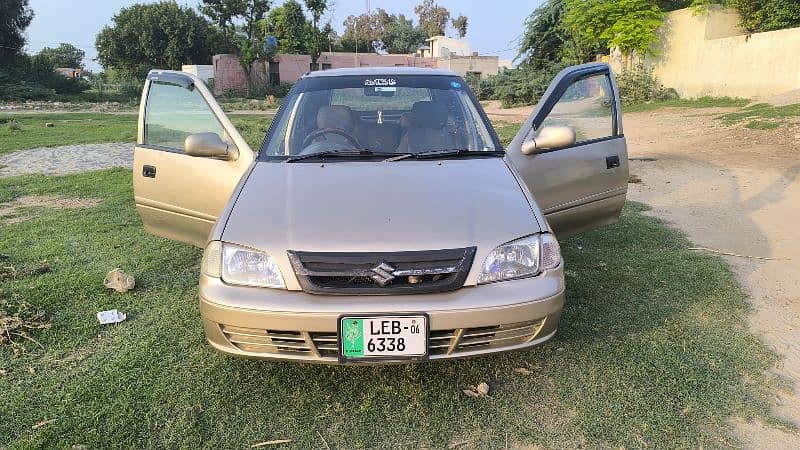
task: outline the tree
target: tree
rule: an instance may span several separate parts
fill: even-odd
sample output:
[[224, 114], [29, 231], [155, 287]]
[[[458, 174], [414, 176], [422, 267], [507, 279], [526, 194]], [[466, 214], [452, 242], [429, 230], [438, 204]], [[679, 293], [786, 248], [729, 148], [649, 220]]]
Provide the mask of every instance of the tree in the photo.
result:
[[413, 53], [424, 43], [427, 36], [420, 28], [415, 27], [412, 20], [407, 18], [402, 14], [389, 16], [389, 21], [385, 24], [382, 39], [385, 51], [392, 54], [400, 54]]
[[451, 23], [454, 29], [457, 31], [459, 38], [463, 38], [467, 35], [468, 19], [465, 15], [460, 15], [456, 18], [452, 19]]
[[105, 67], [114, 68], [136, 77], [143, 77], [152, 68], [160, 68], [180, 70], [182, 64], [210, 64], [213, 53], [215, 31], [206, 20], [190, 8], [181, 6], [173, 2], [161, 2], [150, 4], [138, 4], [122, 9], [112, 19], [112, 25], [104, 27], [96, 37], [97, 59]]
[[282, 53], [299, 54], [303, 54], [307, 53], [307, 40], [308, 32], [307, 28], [308, 24], [301, 5], [296, 0], [287, 0], [283, 5], [272, 9], [266, 19], [266, 32], [275, 36], [278, 40], [278, 51]]
[[365, 13], [358, 16], [348, 16], [344, 22], [344, 31], [340, 43], [343, 49], [347, 51], [354, 51], [357, 45], [359, 51], [371, 52], [378, 51], [398, 54], [413, 53], [424, 42], [427, 36], [419, 27], [415, 27], [412, 20], [407, 18], [402, 14], [388, 14], [385, 10], [378, 8], [372, 13]]
[[28, 0], [0, 0], [0, 65], [10, 65], [22, 51], [26, 41], [24, 35], [24, 31], [30, 24], [34, 16], [32, 9], [28, 5]]
[[252, 87], [251, 70], [253, 63], [266, 57], [263, 48], [264, 42], [260, 24], [265, 18], [271, 6], [271, 0], [203, 0], [200, 10], [222, 30], [227, 47], [236, 52], [238, 60], [246, 78], [248, 93]]
[[664, 14], [654, 0], [566, 0], [566, 10], [564, 22], [571, 36], [579, 47], [583, 49], [599, 47], [603, 48], [616, 47], [624, 54], [629, 56], [634, 53], [642, 55], [650, 53], [651, 45], [659, 39], [656, 31], [663, 21]]
[[61, 43], [58, 47], [54, 48], [45, 47], [40, 51], [38, 55], [48, 61], [48, 62], [52, 68], [64, 67], [73, 68], [82, 68], [85, 55], [84, 51], [68, 43]]
[[222, 30], [226, 44], [230, 44], [230, 35], [235, 29], [234, 19], [244, 13], [244, 4], [242, 0], [203, 0], [200, 9], [201, 13], [206, 16]]
[[418, 17], [419, 26], [428, 37], [444, 35], [450, 16], [450, 12], [444, 7], [440, 6], [433, 0], [423, 0], [421, 4], [417, 5], [414, 10]]
[[375, 13], [365, 13], [357, 16], [351, 15], [346, 18], [343, 23], [344, 30], [340, 42], [342, 49], [346, 51], [357, 51], [369, 53], [375, 51], [375, 47], [371, 44], [382, 40], [384, 33], [384, 21], [381, 19], [386, 12], [379, 8]]
[[800, 26], [800, 3], [796, 0], [726, 0], [725, 4], [736, 9], [739, 13], [741, 19], [740, 23], [743, 28], [750, 32], [761, 32], [796, 27]]
[[307, 40], [309, 53], [312, 58], [312, 64], [316, 64], [318, 58], [321, 53], [328, 42], [326, 40], [328, 30], [323, 31], [319, 27], [319, 23], [322, 15], [327, 8], [327, 0], [304, 0], [305, 5], [311, 14], [312, 18], [311, 25], [308, 29], [307, 36]]

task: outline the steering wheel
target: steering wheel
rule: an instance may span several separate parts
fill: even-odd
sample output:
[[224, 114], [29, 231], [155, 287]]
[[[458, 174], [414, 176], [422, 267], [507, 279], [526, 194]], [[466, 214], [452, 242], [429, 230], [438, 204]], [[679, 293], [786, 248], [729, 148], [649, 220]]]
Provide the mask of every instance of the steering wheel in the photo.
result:
[[342, 130], [334, 128], [323, 128], [315, 131], [311, 133], [304, 139], [302, 143], [302, 147], [306, 147], [315, 139], [326, 134], [333, 134], [341, 136], [345, 138], [349, 143], [353, 145], [353, 148], [360, 148], [361, 146], [355, 137], [348, 133]]

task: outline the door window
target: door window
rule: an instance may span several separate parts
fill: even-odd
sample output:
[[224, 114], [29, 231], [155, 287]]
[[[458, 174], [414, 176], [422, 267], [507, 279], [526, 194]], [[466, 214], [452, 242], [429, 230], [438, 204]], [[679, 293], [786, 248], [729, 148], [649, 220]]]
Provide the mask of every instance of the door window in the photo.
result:
[[559, 125], [564, 125], [572, 127], [576, 133], [578, 143], [607, 138], [615, 135], [614, 124], [614, 99], [608, 76], [604, 74], [599, 74], [577, 80], [570, 85], [537, 129], [537, 132], [546, 126]]
[[169, 151], [184, 152], [184, 139], [191, 134], [212, 132], [218, 134], [221, 138], [225, 138], [224, 129], [199, 91], [191, 87], [187, 88], [171, 84], [156, 82], [152, 82], [148, 94], [145, 114], [144, 129], [144, 144], [153, 147]]

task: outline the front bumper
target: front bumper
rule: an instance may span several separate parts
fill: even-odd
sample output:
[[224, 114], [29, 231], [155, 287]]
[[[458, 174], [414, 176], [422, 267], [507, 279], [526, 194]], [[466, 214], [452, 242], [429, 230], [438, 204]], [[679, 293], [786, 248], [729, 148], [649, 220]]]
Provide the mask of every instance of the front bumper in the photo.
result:
[[[227, 285], [219, 279], [200, 276], [200, 309], [208, 342], [217, 350], [234, 356], [338, 364], [337, 319], [342, 315], [398, 313], [427, 313], [430, 321], [429, 359], [457, 358], [525, 348], [544, 342], [555, 334], [564, 302], [563, 269], [559, 268], [532, 278], [468, 287], [446, 293], [388, 296], [332, 296], [314, 295], [299, 291], [288, 291]], [[415, 360], [401, 360], [397, 362], [411, 362]]]

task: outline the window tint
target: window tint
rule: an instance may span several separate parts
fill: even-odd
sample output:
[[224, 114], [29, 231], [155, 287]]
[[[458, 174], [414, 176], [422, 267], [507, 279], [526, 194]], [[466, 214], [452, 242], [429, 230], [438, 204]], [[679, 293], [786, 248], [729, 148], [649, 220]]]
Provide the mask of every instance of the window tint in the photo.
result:
[[430, 89], [424, 88], [400, 87], [392, 88], [392, 96], [366, 96], [362, 87], [357, 88], [352, 88], [338, 89], [331, 91], [331, 105], [337, 105], [346, 106], [352, 109], [364, 111], [391, 110], [403, 110], [408, 111], [412, 109], [414, 103], [421, 101], [431, 101]]
[[178, 152], [183, 152], [185, 138], [189, 135], [195, 133], [214, 132], [224, 139], [224, 129], [213, 113], [205, 100], [197, 90], [192, 88], [185, 88], [170, 84], [153, 82], [150, 87], [147, 100], [144, 125], [145, 129], [144, 144]]
[[608, 77], [604, 75], [594, 75], [574, 82], [565, 92], [539, 127], [537, 131], [546, 126], [557, 125], [566, 125], [571, 127], [576, 131], [577, 143], [609, 137], [614, 134], [613, 123], [613, 98]]

